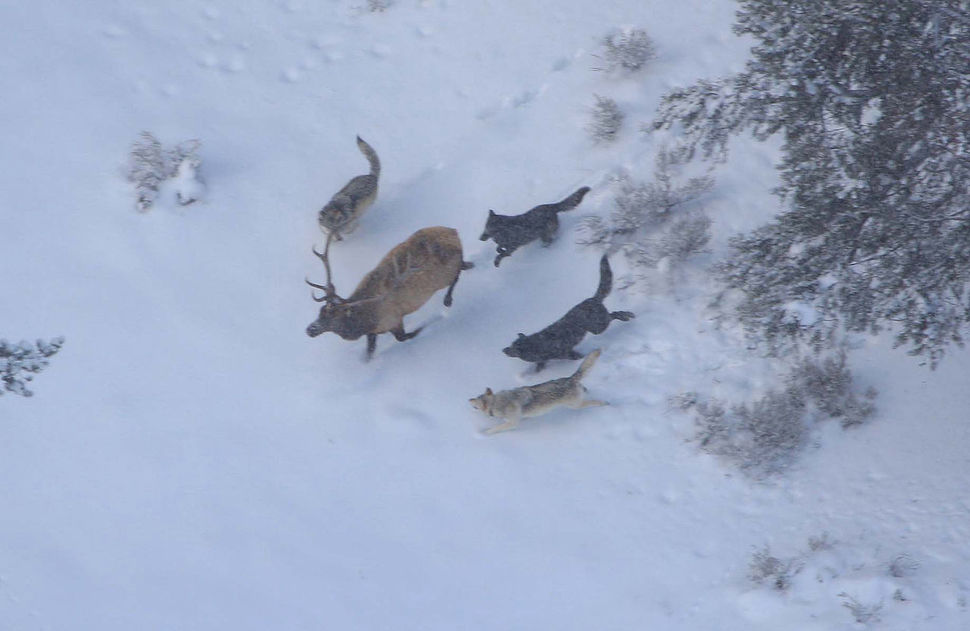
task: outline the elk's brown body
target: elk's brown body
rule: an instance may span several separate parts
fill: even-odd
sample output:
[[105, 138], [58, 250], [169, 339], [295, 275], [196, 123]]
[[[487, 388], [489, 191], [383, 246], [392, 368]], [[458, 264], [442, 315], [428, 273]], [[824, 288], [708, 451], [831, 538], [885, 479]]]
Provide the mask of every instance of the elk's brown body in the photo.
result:
[[[354, 340], [366, 335], [368, 339], [368, 356], [372, 355], [378, 334], [390, 332], [400, 341], [414, 337], [421, 329], [406, 333], [403, 324], [403, 317], [424, 305], [436, 291], [448, 287], [443, 304], [450, 307], [453, 289], [462, 270], [472, 266], [464, 261], [461, 244], [457, 233], [453, 228], [429, 227], [417, 231], [406, 240], [392, 249], [360, 282], [354, 292], [346, 300], [337, 296], [330, 283], [329, 272], [327, 286], [307, 282], [312, 286], [327, 291], [327, 296], [316, 300], [327, 303], [321, 308], [319, 317], [307, 327], [307, 333], [311, 338], [330, 330], [345, 339]], [[317, 253], [329, 269], [326, 250], [324, 254]]]

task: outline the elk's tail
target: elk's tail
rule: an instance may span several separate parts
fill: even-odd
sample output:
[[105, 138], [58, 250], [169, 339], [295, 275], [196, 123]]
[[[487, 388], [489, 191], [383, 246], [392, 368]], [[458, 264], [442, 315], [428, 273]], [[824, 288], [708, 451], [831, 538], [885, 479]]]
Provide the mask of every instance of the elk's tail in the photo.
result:
[[612, 287], [613, 274], [606, 254], [604, 254], [600, 261], [600, 281], [598, 287], [593, 297], [600, 301], [610, 294]]
[[370, 166], [370, 174], [376, 178], [379, 178], [381, 167], [380, 161], [375, 150], [365, 141], [358, 136], [356, 137], [358, 148], [368, 161]]

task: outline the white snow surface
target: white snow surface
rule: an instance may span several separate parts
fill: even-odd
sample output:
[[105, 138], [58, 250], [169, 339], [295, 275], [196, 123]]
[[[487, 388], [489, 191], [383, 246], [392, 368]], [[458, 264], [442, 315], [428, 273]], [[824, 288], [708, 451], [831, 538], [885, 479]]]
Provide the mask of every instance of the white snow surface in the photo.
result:
[[[882, 339], [863, 339], [851, 357], [857, 380], [879, 390], [877, 415], [859, 429], [825, 424], [791, 471], [757, 484], [696, 447], [692, 418], [669, 406], [668, 397], [690, 390], [738, 402], [764, 393], [785, 369], [749, 348], [739, 330], [715, 327], [707, 265], [725, 254], [727, 239], [772, 217], [777, 144], [738, 139], [705, 208], [714, 221], [711, 249], [664, 291], [614, 290], [606, 305], [638, 315], [580, 343], [579, 351], [604, 350], [585, 385], [610, 407], [558, 411], [493, 437], [480, 434], [493, 421], [470, 407], [468, 397], [572, 373], [576, 362], [555, 362], [538, 378], [499, 351], [520, 332], [536, 332], [595, 291], [598, 253], [573, 243], [581, 216], [610, 212], [610, 177], [623, 172], [647, 180], [663, 136], [638, 131], [668, 89], [742, 68], [749, 43], [731, 34], [734, 5], [703, 0], [533, 0], [399, 0], [383, 12], [369, 13], [363, 0], [39, 2], [0, 3], [2, 170], [0, 336], [13, 340], [65, 336], [65, 346], [31, 385], [35, 397], [0, 397], [0, 629], [380, 629], [953, 630], [970, 628], [970, 390], [965, 386], [970, 354], [955, 348], [933, 373]], [[364, 343], [303, 332], [318, 310], [303, 279], [324, 280], [310, 246], [323, 242], [315, 213], [346, 180], [368, 169], [353, 140], [357, 133], [375, 147], [382, 160], [381, 193], [355, 233], [331, 248], [335, 284], [345, 295], [388, 249], [425, 225], [454, 226], [475, 268], [461, 274], [450, 310], [437, 295], [405, 324], [432, 323], [404, 344], [382, 335], [373, 361], [363, 362]], [[146, 129], [168, 145], [198, 137], [206, 195], [190, 206], [161, 202], [139, 214], [123, 170], [130, 145]], [[593, 188], [580, 208], [561, 216], [560, 238], [551, 248], [527, 245], [494, 269], [494, 243], [477, 241], [489, 208], [511, 215], [562, 198], [583, 184]], [[594, 71], [601, 36], [623, 26], [646, 29], [659, 55], [639, 74], [622, 77]], [[584, 131], [596, 93], [615, 99], [628, 117], [617, 143], [595, 146]], [[747, 579], [752, 552], [765, 548], [801, 568], [785, 592]], [[832, 544], [810, 553], [805, 542], [825, 533]], [[857, 623], [853, 601], [874, 614]]]

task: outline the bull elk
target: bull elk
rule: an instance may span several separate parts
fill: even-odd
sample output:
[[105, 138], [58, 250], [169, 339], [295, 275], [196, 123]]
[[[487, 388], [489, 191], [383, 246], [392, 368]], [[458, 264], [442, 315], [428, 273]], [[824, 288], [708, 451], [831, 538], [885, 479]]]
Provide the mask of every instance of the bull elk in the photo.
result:
[[326, 285], [306, 281], [311, 287], [325, 291], [321, 298], [314, 293], [312, 298], [317, 302], [323, 302], [318, 318], [307, 327], [307, 333], [311, 338], [329, 331], [347, 340], [355, 340], [367, 335], [367, 359], [373, 355], [378, 335], [390, 331], [399, 342], [415, 337], [423, 327], [405, 333], [403, 318], [423, 306], [437, 290], [447, 287], [443, 305], [450, 306], [452, 302], [452, 292], [462, 270], [471, 268], [474, 264], [464, 261], [461, 244], [456, 230], [444, 227], [430, 227], [419, 230], [391, 250], [374, 269], [364, 276], [353, 293], [346, 300], [337, 295], [331, 279], [331, 270], [328, 255], [334, 232], [329, 233], [323, 253], [312, 250], [323, 261], [327, 277]]

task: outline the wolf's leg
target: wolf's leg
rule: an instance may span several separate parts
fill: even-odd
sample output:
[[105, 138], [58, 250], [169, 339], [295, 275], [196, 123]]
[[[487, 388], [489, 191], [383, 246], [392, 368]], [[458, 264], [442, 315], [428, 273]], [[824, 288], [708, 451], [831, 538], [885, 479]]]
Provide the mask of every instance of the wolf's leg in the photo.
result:
[[614, 319], [624, 321], [628, 321], [635, 318], [635, 314], [631, 312], [627, 311], [614, 311], [609, 314], [611, 319]]
[[578, 404], [572, 407], [577, 409], [589, 407], [607, 406], [609, 403], [605, 401], [597, 400], [582, 400], [578, 402]]
[[543, 247], [548, 247], [554, 242], [557, 236], [558, 226], [558, 219], [554, 214], [543, 228], [542, 234], [540, 236]]
[[518, 425], [521, 415], [521, 411], [517, 407], [513, 412], [510, 417], [508, 417], [505, 423], [489, 428], [484, 431], [485, 434], [489, 435], [500, 432], [515, 429]]
[[503, 246], [499, 246], [497, 249], [498, 255], [494, 261], [494, 266], [498, 267], [502, 259], [509, 256], [517, 249], [513, 247], [511, 248]]
[[367, 334], [367, 342], [366, 359], [370, 360], [372, 357], [376, 348], [377, 334]]

